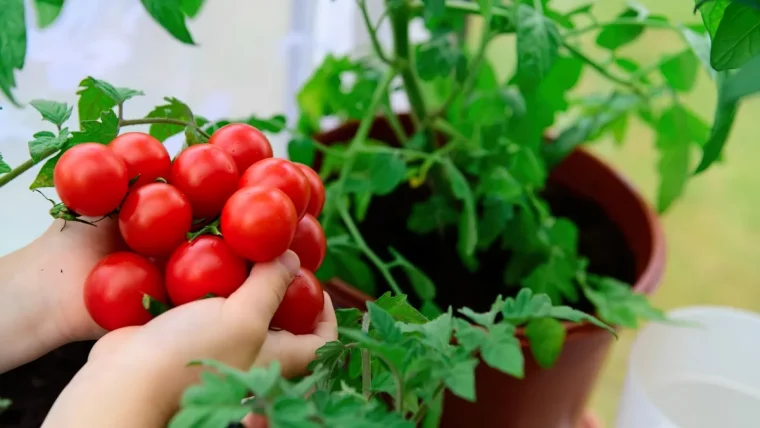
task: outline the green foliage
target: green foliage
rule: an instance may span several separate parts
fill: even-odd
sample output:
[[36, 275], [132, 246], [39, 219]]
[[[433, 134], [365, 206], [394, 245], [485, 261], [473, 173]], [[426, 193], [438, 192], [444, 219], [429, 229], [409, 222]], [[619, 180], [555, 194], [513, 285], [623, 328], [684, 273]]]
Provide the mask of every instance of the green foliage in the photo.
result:
[[15, 71], [22, 69], [24, 65], [27, 43], [25, 24], [24, 0], [3, 0], [0, 4], [0, 46], [2, 49], [0, 52], [0, 89], [11, 102], [17, 103], [11, 91], [16, 86], [15, 75]]
[[46, 28], [54, 22], [60, 13], [64, 3], [64, 0], [34, 0], [34, 4], [37, 14], [37, 25], [41, 28]]

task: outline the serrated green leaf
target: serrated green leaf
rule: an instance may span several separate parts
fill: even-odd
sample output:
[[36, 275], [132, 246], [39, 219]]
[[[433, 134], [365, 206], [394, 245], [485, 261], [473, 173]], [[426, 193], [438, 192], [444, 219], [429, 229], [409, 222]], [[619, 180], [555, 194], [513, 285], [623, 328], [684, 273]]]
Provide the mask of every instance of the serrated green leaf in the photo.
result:
[[59, 15], [63, 6], [64, 0], [34, 0], [34, 4], [37, 14], [37, 25], [41, 28], [45, 28], [54, 22]]
[[62, 153], [60, 153], [54, 157], [47, 160], [43, 166], [35, 179], [31, 184], [29, 188], [32, 190], [41, 188], [45, 188], [54, 187], [54, 183], [53, 180], [55, 167], [58, 161], [62, 155]]
[[[241, 404], [242, 399], [248, 395], [248, 388], [243, 380], [244, 374], [240, 372], [233, 373], [231, 368], [221, 368], [225, 371], [221, 375], [205, 372], [200, 373], [201, 384], [193, 385], [184, 391], [181, 401], [181, 409], [172, 419], [169, 424], [169, 428], [178, 428], [190, 426], [208, 427], [215, 426], [225, 426], [231, 422], [241, 420], [250, 410]], [[213, 367], [220, 369], [219, 363], [207, 361], [203, 364], [209, 364]]]
[[382, 153], [373, 156], [373, 160], [369, 172], [372, 193], [381, 196], [390, 194], [400, 184], [405, 180], [407, 170], [406, 164], [400, 157], [387, 153]]
[[514, 213], [513, 205], [499, 198], [485, 198], [482, 203], [482, 214], [478, 226], [478, 248], [482, 250], [488, 249], [495, 242], [505, 229], [509, 220], [513, 217]]
[[340, 308], [335, 310], [337, 321], [337, 325], [340, 327], [345, 327], [356, 328], [361, 320], [362, 318], [362, 313], [359, 309], [353, 308]]
[[72, 146], [78, 144], [91, 142], [103, 144], [108, 144], [118, 135], [119, 123], [118, 118], [113, 110], [107, 110], [101, 113], [100, 120], [89, 120], [81, 122], [81, 131], [72, 132], [68, 146]]
[[296, 397], [279, 397], [274, 401], [272, 411], [270, 415], [270, 420], [273, 428], [289, 427], [317, 428], [321, 426], [310, 419], [314, 416], [315, 410], [308, 404], [304, 398]]
[[409, 324], [423, 324], [429, 321], [428, 319], [420, 313], [420, 312], [407, 302], [407, 295], [399, 295], [393, 296], [390, 292], [386, 292], [379, 298], [375, 302], [375, 304], [386, 311], [391, 314], [393, 318], [397, 321]]
[[436, 230], [440, 230], [446, 227], [457, 223], [459, 215], [455, 209], [449, 205], [443, 196], [434, 194], [428, 200], [421, 202], [413, 203], [411, 213], [407, 220], [407, 227], [410, 231], [421, 234], [425, 234]]
[[514, 298], [509, 298], [505, 299], [501, 310], [504, 320], [510, 322], [515, 325], [519, 325], [532, 318], [541, 318], [549, 315], [552, 308], [552, 302], [549, 296], [545, 294], [539, 294], [535, 295], [531, 289], [527, 288], [522, 288]]
[[396, 322], [391, 314], [373, 302], [367, 302], [367, 306], [370, 317], [371, 325], [384, 341], [388, 343], [397, 343], [401, 341], [402, 337], [402, 331], [396, 326]]
[[313, 165], [316, 152], [316, 148], [312, 139], [308, 137], [297, 137], [290, 140], [287, 146], [288, 156], [291, 161], [305, 164], [310, 166]]
[[461, 51], [454, 45], [449, 37], [445, 34], [441, 34], [431, 38], [430, 40], [418, 46], [415, 54], [417, 72], [421, 79], [428, 81], [436, 78], [449, 76], [458, 63], [463, 59]]
[[[193, 122], [193, 115], [189, 106], [176, 98], [170, 97], [163, 98], [168, 104], [157, 106], [145, 117], [152, 118], [168, 118], [181, 120], [189, 122]], [[160, 123], [158, 124], [151, 124], [149, 132], [152, 136], [162, 142], [174, 135], [184, 131], [185, 127], [181, 125], [167, 124]]]
[[419, 325], [411, 324], [414, 326], [419, 326], [419, 330], [424, 333], [426, 343], [438, 350], [445, 353], [450, 344], [453, 328], [453, 319], [451, 313], [447, 312], [442, 314], [436, 318], [424, 324]]
[[562, 350], [566, 334], [565, 328], [562, 323], [552, 318], [541, 318], [530, 321], [526, 326], [525, 333], [529, 341], [532, 353], [535, 359], [541, 367], [548, 368], [553, 366], [560, 354]]
[[553, 306], [550, 310], [548, 315], [554, 318], [576, 322], [588, 322], [596, 326], [604, 329], [615, 335], [616, 334], [613, 328], [593, 316], [567, 306]]
[[141, 0], [141, 2], [151, 17], [174, 37], [183, 43], [193, 45], [195, 44], [186, 26], [185, 10], [186, 6], [183, 4], [183, 0]]
[[493, 325], [497, 316], [503, 309], [505, 302], [500, 294], [495, 300], [488, 312], [482, 313], [478, 313], [467, 307], [460, 308], [459, 312], [482, 326], [489, 327]]
[[544, 162], [532, 149], [525, 147], [521, 147], [518, 151], [511, 156], [508, 163], [508, 167], [513, 176], [519, 181], [529, 188], [542, 188], [548, 175], [547, 168]]
[[36, 99], [31, 101], [30, 104], [42, 115], [43, 119], [52, 123], [59, 127], [61, 127], [70, 117], [73, 110], [73, 106], [71, 107], [66, 103], [62, 103], [54, 101]]
[[601, 318], [607, 323], [628, 328], [637, 328], [639, 319], [654, 321], [664, 321], [668, 318], [663, 312], [651, 306], [646, 296], [634, 293], [629, 285], [612, 278], [593, 275], [588, 275], [589, 286], [583, 290], [587, 298], [595, 305]]
[[[644, 26], [640, 24], [612, 24], [603, 28], [597, 37], [596, 42], [598, 46], [611, 50], [614, 50], [620, 47], [636, 40], [644, 31]], [[638, 18], [640, 13], [631, 7], [617, 17], [622, 19]]]
[[2, 154], [0, 154], [0, 174], [10, 172], [11, 170], [10, 166], [3, 160]]
[[693, 87], [696, 81], [698, 65], [698, 60], [691, 49], [687, 49], [678, 54], [671, 56], [667, 61], [660, 63], [660, 70], [665, 80], [671, 87], [677, 91], [686, 92], [690, 91]]
[[553, 254], [548, 261], [536, 267], [522, 282], [523, 286], [530, 289], [537, 294], [547, 294], [556, 305], [565, 300], [572, 302], [577, 302], [579, 297], [574, 279], [577, 271], [577, 261], [571, 256]]
[[111, 109], [117, 105], [135, 96], [144, 95], [141, 91], [125, 88], [117, 88], [107, 82], [89, 77], [80, 81], [78, 95], [79, 95], [78, 108], [79, 119], [80, 123], [90, 120], [95, 120], [101, 117], [102, 113]]
[[181, 0], [181, 7], [184, 14], [191, 18], [193, 18], [197, 15], [204, 4], [205, 0]]
[[519, 340], [514, 336], [515, 330], [513, 326], [505, 323], [501, 323], [491, 326], [488, 331], [489, 339], [482, 344], [481, 352], [484, 361], [491, 367], [518, 378], [524, 377], [524, 358]]
[[760, 53], [760, 10], [754, 8], [747, 5], [733, 2], [725, 10], [723, 17], [712, 41], [711, 52], [711, 64], [717, 71], [739, 68], [752, 58]]
[[475, 359], [467, 359], [465, 360], [456, 362], [447, 372], [444, 382], [446, 386], [452, 393], [465, 400], [474, 402], [476, 397], [475, 392], [475, 368], [479, 361]]
[[496, 167], [491, 169], [482, 177], [478, 190], [478, 194], [491, 196], [507, 202], [515, 201], [522, 195], [523, 189], [519, 181], [504, 167]]
[[57, 136], [51, 132], [45, 131], [39, 132], [33, 135], [34, 139], [28, 142], [30, 156], [35, 163], [39, 162], [46, 157], [53, 154], [55, 151], [59, 150], [67, 143], [69, 136], [68, 128], [63, 128]]
[[460, 318], [455, 318], [454, 322], [456, 330], [455, 334], [458, 344], [462, 346], [467, 352], [472, 352], [482, 347], [489, 339], [489, 335], [485, 329], [477, 326], [472, 325]]
[[0, 54], [0, 89], [13, 104], [18, 105], [11, 91], [16, 86], [15, 75], [15, 70], [21, 70], [24, 66], [25, 58], [27, 47], [27, 40], [25, 24], [25, 12], [23, 0], [5, 0], [0, 8], [0, 46], [3, 50]]
[[517, 8], [517, 16], [516, 23], [518, 74], [522, 82], [532, 86], [543, 79], [549, 72], [556, 61], [561, 37], [555, 23], [547, 18], [539, 11], [528, 6], [520, 4]]
[[393, 248], [388, 248], [394, 258], [396, 263], [403, 269], [418, 297], [422, 300], [433, 300], [436, 295], [436, 289], [432, 280], [423, 272]]

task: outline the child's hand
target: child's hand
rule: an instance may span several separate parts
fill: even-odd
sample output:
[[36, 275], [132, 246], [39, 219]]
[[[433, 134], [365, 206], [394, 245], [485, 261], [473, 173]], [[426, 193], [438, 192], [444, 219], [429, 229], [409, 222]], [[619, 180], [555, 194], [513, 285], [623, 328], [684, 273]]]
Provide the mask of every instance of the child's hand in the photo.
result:
[[255, 363], [267, 363], [273, 359], [279, 359], [286, 374], [299, 374], [314, 357], [316, 349], [327, 341], [335, 340], [337, 336], [336, 320], [330, 301], [327, 297], [322, 321], [313, 335], [295, 336], [286, 332], [269, 332], [268, 326], [290, 282], [298, 271], [299, 263], [296, 255], [289, 250], [275, 262], [256, 264], [248, 280], [231, 297], [205, 299], [178, 307], [156, 318], [144, 326], [121, 329], [108, 334], [95, 346], [86, 365], [65, 389], [49, 414], [45, 424], [52, 426], [106, 426], [116, 428], [120, 426], [164, 426], [177, 409], [179, 398], [186, 387], [197, 380], [197, 368], [186, 368], [188, 361], [200, 359], [214, 359], [245, 370]]

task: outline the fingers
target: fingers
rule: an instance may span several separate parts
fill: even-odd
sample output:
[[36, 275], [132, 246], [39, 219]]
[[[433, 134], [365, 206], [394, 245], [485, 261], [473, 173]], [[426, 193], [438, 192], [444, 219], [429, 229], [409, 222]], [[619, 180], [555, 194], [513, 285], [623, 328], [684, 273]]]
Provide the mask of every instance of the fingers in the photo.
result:
[[237, 318], [241, 316], [250, 318], [252, 316], [268, 325], [282, 300], [289, 284], [297, 273], [300, 267], [300, 262], [297, 255], [289, 249], [276, 260], [268, 263], [259, 263], [255, 265], [245, 283], [226, 300], [224, 310], [229, 311]]
[[253, 365], [262, 366], [269, 366], [272, 362], [276, 360], [280, 363], [282, 376], [286, 378], [290, 378], [305, 374], [308, 365], [316, 356], [316, 351], [327, 342], [326, 340], [316, 335], [297, 335], [284, 331], [270, 331], [259, 354]]
[[332, 302], [330, 296], [324, 291], [324, 305], [320, 320], [314, 332], [315, 335], [322, 338], [327, 342], [337, 340], [338, 336], [337, 331], [337, 320]]

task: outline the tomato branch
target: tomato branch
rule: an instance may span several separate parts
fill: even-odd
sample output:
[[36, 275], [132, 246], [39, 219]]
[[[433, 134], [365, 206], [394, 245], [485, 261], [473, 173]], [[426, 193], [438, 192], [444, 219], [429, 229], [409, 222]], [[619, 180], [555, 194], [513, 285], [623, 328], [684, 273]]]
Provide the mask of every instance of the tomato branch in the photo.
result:
[[393, 62], [385, 53], [382, 46], [379, 41], [376, 28], [371, 21], [366, 4], [366, 0], [357, 0], [358, 7], [359, 7], [374, 50], [376, 54], [383, 63], [393, 66]]
[[585, 27], [564, 33], [564, 37], [576, 37], [595, 30], [602, 29], [613, 26], [639, 26], [680, 31], [679, 27], [667, 21], [662, 20], [631, 18], [619, 18], [608, 22], [600, 23], [599, 22], [593, 23]]
[[[369, 350], [365, 349], [361, 349], [362, 375], [362, 391], [365, 398], [369, 399], [371, 395], [371, 389], [372, 377], [370, 354]], [[369, 331], [370, 321], [369, 313], [365, 312], [362, 319], [362, 331], [367, 335]]]
[[643, 98], [647, 98], [647, 95], [636, 85], [632, 82], [619, 77], [613, 74], [603, 66], [592, 59], [575, 47], [566, 42], [563, 42], [563, 46], [571, 53], [609, 80], [620, 85], [628, 88], [637, 95]]
[[170, 118], [140, 118], [142, 119], [120, 120], [119, 122], [119, 126], [128, 126], [148, 124], [170, 124], [193, 128], [201, 135], [207, 139], [211, 137], [193, 122]]
[[18, 166], [14, 168], [9, 172], [0, 176], [0, 187], [2, 187], [40, 162], [51, 156], [60, 150], [57, 148], [53, 148], [42, 152], [39, 156], [39, 161], [36, 163], [33, 159], [29, 159], [23, 163]]
[[427, 110], [414, 67], [413, 57], [410, 53], [409, 28], [409, 14], [408, 5], [406, 3], [399, 5], [388, 5], [393, 38], [395, 60], [398, 65], [403, 83], [411, 108], [413, 116], [418, 124], [425, 120], [427, 116]]

